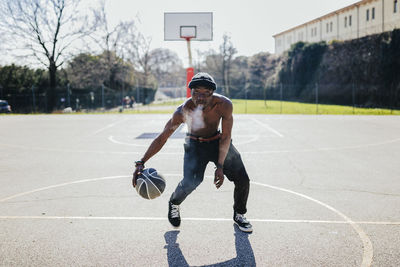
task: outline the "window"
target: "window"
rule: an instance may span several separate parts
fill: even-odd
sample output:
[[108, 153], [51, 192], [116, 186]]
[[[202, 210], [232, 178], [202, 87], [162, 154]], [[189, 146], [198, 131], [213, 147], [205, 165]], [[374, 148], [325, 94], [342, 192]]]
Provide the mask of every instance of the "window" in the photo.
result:
[[334, 23], [330, 22], [330, 32], [332, 32], [333, 28], [333, 24]]
[[394, 13], [397, 13], [398, 7], [398, 0], [394, 0]]
[[348, 20], [347, 15], [344, 19], [344, 27], [347, 27], [347, 18]]
[[279, 38], [277, 41], [277, 45], [278, 47], [281, 46], [281, 40]]
[[373, 6], [372, 11], [371, 18], [372, 20], [375, 19], [375, 9]]
[[350, 14], [349, 19], [349, 26], [353, 25], [352, 24], [352, 16]]
[[367, 9], [366, 12], [366, 21], [369, 21], [369, 9]]
[[329, 30], [329, 23], [326, 23], [326, 31], [328, 34]]
[[311, 29], [311, 35], [312, 37], [317, 36], [317, 27], [315, 27]]

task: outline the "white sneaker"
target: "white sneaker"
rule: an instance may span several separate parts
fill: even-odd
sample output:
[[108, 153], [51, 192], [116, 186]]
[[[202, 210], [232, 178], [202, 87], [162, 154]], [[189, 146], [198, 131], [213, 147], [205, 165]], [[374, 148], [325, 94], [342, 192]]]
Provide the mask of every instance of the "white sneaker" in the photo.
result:
[[237, 224], [239, 229], [244, 232], [250, 233], [253, 231], [252, 226], [249, 221], [245, 218], [243, 214], [241, 214], [234, 212], [234, 216], [233, 219], [236, 224]]

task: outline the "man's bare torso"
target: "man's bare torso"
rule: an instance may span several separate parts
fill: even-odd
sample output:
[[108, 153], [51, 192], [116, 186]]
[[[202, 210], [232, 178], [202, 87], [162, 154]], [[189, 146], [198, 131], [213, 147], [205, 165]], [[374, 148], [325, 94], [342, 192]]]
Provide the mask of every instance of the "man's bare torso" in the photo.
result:
[[192, 100], [193, 99], [188, 99], [183, 105], [178, 108], [178, 111], [182, 114], [183, 118], [183, 122], [187, 124], [189, 133], [198, 136], [206, 138], [215, 135], [219, 127], [220, 121], [223, 116], [223, 110], [225, 105], [230, 104], [230, 100], [223, 96], [218, 94], [214, 94], [209, 104], [204, 107], [200, 105], [196, 106]]

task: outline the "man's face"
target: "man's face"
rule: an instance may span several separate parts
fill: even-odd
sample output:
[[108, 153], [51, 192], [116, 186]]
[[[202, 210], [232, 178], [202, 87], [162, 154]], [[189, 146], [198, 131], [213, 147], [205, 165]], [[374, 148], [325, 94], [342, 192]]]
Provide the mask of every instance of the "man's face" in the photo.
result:
[[201, 105], [205, 106], [209, 104], [210, 103], [212, 98], [213, 90], [205, 87], [199, 86], [201, 87], [193, 88], [191, 92], [192, 96], [192, 99], [195, 105]]

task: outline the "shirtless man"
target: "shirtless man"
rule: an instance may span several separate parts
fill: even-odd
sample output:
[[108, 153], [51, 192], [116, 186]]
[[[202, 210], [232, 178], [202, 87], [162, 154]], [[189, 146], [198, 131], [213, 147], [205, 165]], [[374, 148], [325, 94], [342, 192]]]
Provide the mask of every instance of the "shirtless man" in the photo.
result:
[[[217, 189], [223, 184], [224, 175], [234, 183], [234, 211], [233, 220], [243, 232], [252, 232], [252, 226], [243, 215], [247, 212], [246, 208], [249, 191], [249, 179], [240, 155], [231, 142], [231, 132], [233, 124], [232, 103], [228, 98], [214, 93], [216, 86], [214, 79], [208, 73], [199, 73], [194, 76], [189, 84], [191, 91], [192, 97], [176, 109], [172, 117], [166, 124], [163, 131], [153, 141], [140, 161], [136, 161], [136, 167], [133, 177], [133, 186], [135, 187], [137, 178], [144, 168], [144, 163], [161, 150], [167, 140], [182, 123], [187, 123], [188, 131], [184, 146], [184, 172], [183, 179], [178, 185], [171, 197], [169, 203], [168, 219], [173, 226], [178, 227], [181, 222], [179, 206], [185, 199], [203, 180], [207, 163], [211, 161], [216, 165], [214, 183]], [[218, 129], [221, 120], [222, 133]]]

